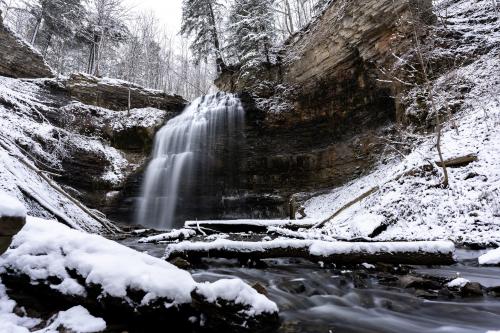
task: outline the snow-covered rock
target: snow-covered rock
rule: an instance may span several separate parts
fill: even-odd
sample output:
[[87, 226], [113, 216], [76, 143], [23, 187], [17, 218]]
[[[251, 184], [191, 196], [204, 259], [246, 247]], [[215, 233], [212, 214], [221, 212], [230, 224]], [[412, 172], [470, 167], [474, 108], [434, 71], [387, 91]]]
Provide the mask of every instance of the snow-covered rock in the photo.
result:
[[[65, 311], [61, 311], [56, 314], [44, 325], [41, 319], [19, 314], [19, 311], [15, 312], [16, 302], [8, 297], [5, 287], [0, 279], [0, 332], [5, 333], [27, 333], [31, 332], [38, 333], [56, 333], [60, 332], [60, 328], [64, 328], [76, 333], [95, 333], [104, 331], [106, 328], [106, 322], [101, 318], [97, 318], [91, 315], [88, 310], [81, 306], [76, 306]], [[33, 330], [36, 326], [40, 329]], [[42, 328], [39, 326], [45, 326]]]
[[0, 218], [5, 217], [9, 217], [26, 218], [26, 209], [22, 203], [16, 198], [9, 195], [3, 191], [0, 190]]
[[192, 312], [192, 292], [199, 290], [198, 297], [203, 296], [210, 305], [220, 299], [227, 302], [228, 306], [236, 305], [246, 311], [241, 320], [251, 320], [256, 316], [276, 316], [277, 308], [275, 304], [255, 291], [249, 286], [238, 280], [219, 281], [216, 285], [195, 282], [189, 273], [181, 270], [165, 261], [131, 249], [97, 235], [88, 234], [68, 227], [53, 221], [48, 221], [29, 217], [26, 227], [15, 237], [12, 246], [0, 259], [0, 274], [6, 285], [15, 285], [17, 289], [22, 288], [21, 275], [30, 281], [25, 288], [36, 286], [55, 297], [63, 296], [76, 304], [97, 304], [106, 309], [117, 308], [121, 311], [135, 315], [156, 313], [156, 316], [171, 316], [172, 320], [179, 319]]
[[170, 232], [164, 233], [157, 235], [146, 237], [139, 239], [138, 243], [156, 243], [164, 241], [181, 240], [187, 239], [192, 237], [196, 235], [197, 233], [195, 230], [191, 229], [180, 229], [178, 230], [173, 230]]
[[466, 284], [470, 282], [469, 280], [462, 278], [456, 278], [448, 283], [447, 286], [450, 288], [461, 288], [465, 286]]
[[478, 261], [480, 265], [499, 265], [500, 263], [500, 248], [497, 249], [493, 250], [492, 250], [483, 255], [478, 258]]

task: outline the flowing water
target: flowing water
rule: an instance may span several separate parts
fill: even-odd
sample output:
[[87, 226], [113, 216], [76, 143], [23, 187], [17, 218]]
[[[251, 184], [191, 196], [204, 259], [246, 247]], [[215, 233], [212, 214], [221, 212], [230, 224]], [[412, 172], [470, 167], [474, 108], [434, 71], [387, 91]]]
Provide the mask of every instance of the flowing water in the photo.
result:
[[[192, 270], [193, 277], [198, 281], [213, 281], [223, 278], [240, 278], [251, 284], [258, 282], [266, 288], [270, 299], [279, 305], [282, 325], [278, 333], [376, 333], [399, 332], [412, 333], [434, 332], [467, 333], [485, 333], [491, 330], [500, 330], [500, 299], [491, 296], [447, 299], [441, 298], [428, 300], [418, 297], [410, 290], [381, 284], [380, 279], [363, 269], [348, 270], [321, 268], [317, 265], [303, 260], [292, 260], [283, 259], [266, 261], [270, 267], [263, 269], [240, 268], [233, 262], [213, 260], [208, 262], [208, 267]], [[454, 265], [430, 268], [426, 267], [415, 267], [418, 271], [430, 275], [451, 278], [456, 277], [457, 273], [470, 280], [482, 283], [489, 287], [500, 286], [500, 267], [477, 267], [477, 257], [482, 253], [475, 251], [469, 252], [457, 251], [459, 262]], [[145, 244], [138, 244], [136, 239], [127, 239], [123, 244], [159, 257], [163, 256], [165, 245]]]
[[170, 229], [175, 225], [178, 208], [182, 205], [187, 207], [189, 199], [195, 197], [194, 193], [212, 190], [214, 178], [213, 172], [221, 150], [225, 151], [233, 149], [225, 142], [219, 139], [240, 131], [243, 127], [244, 111], [239, 99], [232, 94], [218, 93], [199, 98], [189, 105], [182, 114], [170, 120], [156, 135], [152, 159], [147, 168], [143, 185], [142, 196], [139, 202], [137, 214], [137, 223], [151, 228], [162, 229]]

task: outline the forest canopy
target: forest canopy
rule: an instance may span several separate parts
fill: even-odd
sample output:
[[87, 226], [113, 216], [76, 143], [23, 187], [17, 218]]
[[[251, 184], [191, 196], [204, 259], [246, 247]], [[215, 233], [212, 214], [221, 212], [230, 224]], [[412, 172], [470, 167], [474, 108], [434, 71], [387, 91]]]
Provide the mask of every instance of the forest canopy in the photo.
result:
[[92, 75], [116, 77], [150, 88], [181, 95], [189, 99], [208, 93], [212, 88], [213, 79], [225, 66], [237, 64], [244, 66], [254, 65], [258, 62], [271, 62], [273, 50], [284, 40], [304, 27], [322, 10], [330, 0], [181, 0], [183, 9], [182, 26], [176, 31], [169, 31], [153, 12], [139, 12], [130, 8], [125, 0], [0, 0], [0, 8], [4, 22], [38, 50], [58, 74], [65, 75], [75, 72], [85, 72]]

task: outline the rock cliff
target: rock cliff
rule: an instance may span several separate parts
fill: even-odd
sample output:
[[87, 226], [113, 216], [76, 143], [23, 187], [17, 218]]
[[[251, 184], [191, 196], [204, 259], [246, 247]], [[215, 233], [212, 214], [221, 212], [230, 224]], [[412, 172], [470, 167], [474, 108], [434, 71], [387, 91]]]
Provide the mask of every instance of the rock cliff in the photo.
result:
[[16, 36], [8, 27], [4, 26], [0, 10], [0, 54], [2, 55], [0, 63], [0, 75], [18, 78], [45, 78], [52, 77], [55, 75], [43, 58], [42, 55], [21, 39]]
[[274, 209], [269, 208], [264, 214], [279, 214], [284, 211], [290, 195], [297, 192], [337, 186], [366, 173], [381, 157], [385, 145], [382, 137], [390, 137], [392, 133], [390, 126], [396, 119], [400, 111], [397, 97], [400, 88], [397, 84], [389, 83], [383, 73], [393, 68], [397, 59], [395, 55], [406, 51], [410, 46], [413, 32], [408, 25], [403, 24], [408, 17], [417, 18], [424, 23], [429, 23], [433, 20], [431, 0], [404, 1], [376, 0], [357, 2], [336, 0], [312, 23], [287, 41], [279, 55], [277, 63], [269, 67], [264, 66], [242, 79], [238, 68], [230, 68], [215, 81], [219, 89], [242, 94], [247, 109], [247, 120], [245, 158], [241, 161], [242, 179], [239, 190], [259, 196], [277, 195], [282, 199], [271, 203]]
[[69, 79], [65, 82], [66, 87], [73, 98], [85, 104], [101, 107], [116, 111], [123, 111], [128, 109], [130, 100], [130, 108], [139, 108], [152, 107], [158, 109], [172, 111], [181, 111], [186, 102], [182, 97], [169, 95], [161, 91], [148, 89], [139, 86], [125, 81], [106, 78], [99, 78], [81, 73], [71, 75]]

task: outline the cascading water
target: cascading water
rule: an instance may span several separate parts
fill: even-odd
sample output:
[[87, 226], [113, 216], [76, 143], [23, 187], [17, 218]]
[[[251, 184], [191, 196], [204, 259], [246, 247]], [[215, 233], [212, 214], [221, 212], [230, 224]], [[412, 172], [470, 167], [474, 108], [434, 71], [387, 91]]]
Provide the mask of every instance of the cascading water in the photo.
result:
[[[225, 154], [234, 155], [237, 144], [234, 136], [241, 135], [244, 121], [244, 111], [240, 100], [232, 94], [218, 93], [199, 98], [189, 105], [182, 114], [170, 120], [156, 135], [152, 159], [146, 171], [142, 194], [137, 213], [137, 222], [142, 225], [153, 228], [162, 229], [169, 229], [175, 226], [177, 208], [188, 205], [190, 199], [195, 193], [207, 195], [213, 195], [216, 179], [214, 175], [216, 167], [221, 167], [220, 161], [235, 161], [234, 157], [225, 158], [221, 156]], [[231, 170], [234, 165], [221, 166]], [[235, 174], [232, 170], [224, 174]], [[193, 205], [203, 205], [199, 202]]]

